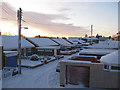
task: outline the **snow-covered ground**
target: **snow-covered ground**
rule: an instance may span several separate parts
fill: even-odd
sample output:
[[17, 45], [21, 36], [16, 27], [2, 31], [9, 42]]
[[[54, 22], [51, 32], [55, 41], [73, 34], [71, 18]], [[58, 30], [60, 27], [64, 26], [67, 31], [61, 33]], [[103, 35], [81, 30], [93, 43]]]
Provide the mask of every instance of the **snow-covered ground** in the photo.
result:
[[26, 60], [22, 59], [21, 61], [21, 65], [24, 66], [28, 66], [32, 67], [42, 64], [41, 61], [36, 61]]
[[[59, 72], [56, 72], [56, 68], [58, 63], [60, 63], [58, 62], [62, 60], [66, 60], [66, 59], [71, 57], [72, 55], [71, 56], [66, 56], [63, 58], [52, 62], [39, 67], [34, 69], [24, 68], [22, 68], [22, 73], [20, 76], [19, 74], [12, 77], [4, 78], [3, 77], [3, 82], [2, 84], [3, 88], [62, 88], [64, 87], [60, 87], [59, 81], [60, 82], [59, 76], [60, 78], [59, 74], [60, 76]], [[67, 85], [65, 88], [75, 87], [75, 86], [71, 85]], [[79, 55], [78, 54], [78, 53], [74, 54], [73, 55]], [[82, 86], [77, 86], [79, 88]]]

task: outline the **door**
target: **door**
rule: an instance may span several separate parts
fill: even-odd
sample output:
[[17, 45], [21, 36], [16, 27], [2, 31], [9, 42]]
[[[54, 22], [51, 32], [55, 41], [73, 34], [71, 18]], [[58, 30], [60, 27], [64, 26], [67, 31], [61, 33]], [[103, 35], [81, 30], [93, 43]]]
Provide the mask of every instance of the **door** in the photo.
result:
[[68, 71], [67, 69], [68, 73], [67, 76], [69, 85], [70, 84], [77, 85], [81, 85], [81, 84], [85, 87], [89, 87], [89, 76], [90, 68], [89, 67], [77, 66], [69, 66], [67, 67]]

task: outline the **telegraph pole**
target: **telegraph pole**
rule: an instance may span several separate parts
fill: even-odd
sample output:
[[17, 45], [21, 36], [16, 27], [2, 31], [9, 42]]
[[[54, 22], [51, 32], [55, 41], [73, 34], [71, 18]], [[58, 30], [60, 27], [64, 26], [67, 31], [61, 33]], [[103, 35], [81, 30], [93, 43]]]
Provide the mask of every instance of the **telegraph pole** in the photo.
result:
[[91, 45], [92, 43], [92, 37], [93, 29], [93, 25], [91, 25]]
[[20, 7], [18, 11], [17, 11], [18, 25], [18, 73], [21, 74], [21, 23], [22, 13], [22, 9]]

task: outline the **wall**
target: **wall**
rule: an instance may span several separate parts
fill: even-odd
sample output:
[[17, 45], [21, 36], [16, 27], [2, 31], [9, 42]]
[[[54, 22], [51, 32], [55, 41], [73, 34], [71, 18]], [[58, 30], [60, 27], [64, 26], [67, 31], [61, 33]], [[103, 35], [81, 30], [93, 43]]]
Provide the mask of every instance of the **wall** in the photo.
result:
[[60, 62], [60, 86], [65, 86], [65, 76], [66, 68], [65, 70], [66, 65], [81, 66], [85, 66], [90, 67], [90, 72], [89, 83], [89, 87], [92, 88], [118, 88], [119, 86], [118, 87], [118, 82], [120, 79], [120, 77], [118, 77], [118, 74], [120, 74], [120, 72], [110, 71], [105, 71], [103, 68], [103, 64], [101, 63], [82, 63], [77, 61], [75, 62], [76, 61], [72, 62], [67, 60], [67, 62], [65, 61]]
[[95, 88], [118, 88], [118, 80], [120, 80], [120, 78], [118, 76], [118, 72], [112, 71], [107, 71], [103, 70], [103, 64], [92, 64], [90, 68], [90, 87]]

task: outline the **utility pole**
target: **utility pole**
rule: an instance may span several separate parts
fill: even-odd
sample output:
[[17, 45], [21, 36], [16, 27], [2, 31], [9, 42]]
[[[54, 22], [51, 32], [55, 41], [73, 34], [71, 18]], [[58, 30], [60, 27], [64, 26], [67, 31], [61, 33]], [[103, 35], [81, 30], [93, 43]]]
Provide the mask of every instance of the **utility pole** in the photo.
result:
[[93, 25], [91, 25], [91, 45], [92, 43], [92, 37], [93, 29]]
[[20, 7], [18, 11], [17, 11], [18, 25], [18, 73], [21, 74], [21, 23], [22, 13], [22, 9]]
[[91, 25], [91, 36], [92, 38], [93, 29], [93, 25]]

